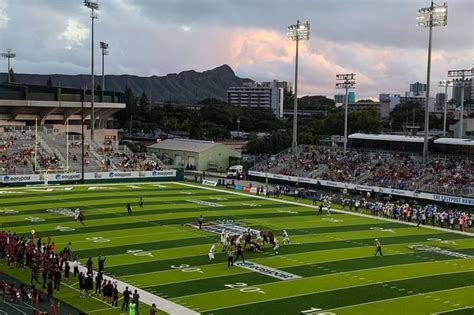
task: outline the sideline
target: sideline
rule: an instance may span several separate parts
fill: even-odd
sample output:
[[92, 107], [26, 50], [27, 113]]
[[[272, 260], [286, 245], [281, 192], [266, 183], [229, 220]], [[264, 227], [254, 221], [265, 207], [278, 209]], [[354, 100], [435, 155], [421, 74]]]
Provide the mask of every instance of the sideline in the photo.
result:
[[[259, 196], [254, 195], [249, 193], [244, 193], [209, 187], [201, 185], [197, 185], [185, 183], [177, 182], [172, 183], [183, 186], [198, 188], [219, 192], [221, 192], [243, 196], [252, 197], [257, 199], [268, 200], [304, 207], [315, 209], [319, 209], [319, 206], [314, 206], [307, 204], [285, 200], [270, 198]], [[417, 227], [416, 223], [401, 221], [383, 217], [378, 217], [366, 214], [358, 213], [354, 213], [354, 212], [336, 209], [331, 209], [331, 211], [343, 214], [345, 214], [384, 221], [388, 222], [404, 224], [410, 226]], [[460, 231], [447, 229], [439, 227], [427, 225], [420, 225], [419, 227], [440, 231], [448, 232], [461, 235], [474, 237], [474, 233]]]
[[[117, 288], [119, 292], [123, 292], [127, 286], [132, 293], [136, 288], [140, 296], [139, 301], [151, 306], [154, 302], [158, 309], [166, 312], [170, 314], [185, 315], [196, 315], [201, 314], [193, 310], [180, 305], [146, 291], [135, 286], [122, 281], [111, 277], [104, 274], [104, 280], [110, 281], [117, 284]], [[85, 266], [79, 265], [79, 271], [85, 274], [87, 273], [87, 269]], [[147, 310], [142, 309], [140, 313], [147, 313]]]

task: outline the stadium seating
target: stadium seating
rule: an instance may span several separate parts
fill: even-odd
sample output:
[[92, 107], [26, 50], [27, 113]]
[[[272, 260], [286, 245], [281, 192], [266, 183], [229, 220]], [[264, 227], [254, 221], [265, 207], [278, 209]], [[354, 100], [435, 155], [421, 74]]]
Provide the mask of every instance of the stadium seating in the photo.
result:
[[438, 156], [424, 165], [421, 156], [395, 152], [379, 152], [359, 150], [351, 150], [344, 156], [340, 150], [332, 148], [312, 146], [299, 146], [296, 155], [287, 150], [268, 160], [255, 165], [252, 170], [286, 175], [304, 177], [342, 182], [408, 190], [413, 190], [470, 196], [474, 196], [474, 161], [466, 157], [451, 158]]
[[[68, 143], [64, 133], [54, 133], [50, 128], [42, 127], [36, 133], [34, 128], [24, 127], [2, 127], [3, 131], [0, 136], [0, 174], [33, 174], [36, 165], [37, 170], [62, 171], [80, 171], [82, 150], [80, 136], [70, 136]], [[105, 145], [99, 145], [93, 142], [85, 141], [85, 172], [94, 172], [114, 170], [119, 171], [142, 171], [159, 170], [167, 167], [153, 154], [136, 154], [124, 147], [122, 149], [109, 143]], [[36, 153], [36, 164], [35, 161], [35, 136], [37, 140]]]

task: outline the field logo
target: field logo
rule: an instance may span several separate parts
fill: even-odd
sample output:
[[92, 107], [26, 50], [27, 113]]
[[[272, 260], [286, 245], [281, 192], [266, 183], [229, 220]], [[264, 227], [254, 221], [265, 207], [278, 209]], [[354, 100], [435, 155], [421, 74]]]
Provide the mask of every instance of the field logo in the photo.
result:
[[473, 256], [468, 255], [443, 249], [439, 247], [424, 245], [409, 245], [408, 248], [420, 251], [431, 252], [433, 252], [439, 254], [453, 257], [458, 258], [472, 258]]
[[[214, 221], [208, 222], [202, 225], [201, 230], [207, 231], [211, 233], [220, 234], [224, 230], [230, 234], [238, 234], [238, 235], [242, 234], [248, 230], [247, 228], [241, 225], [237, 224], [233, 221], [229, 220], [223, 220], [221, 221]], [[200, 229], [198, 225], [194, 223], [187, 223], [186, 226], [192, 227], [196, 229]], [[260, 231], [254, 229], [250, 229], [251, 233], [256, 234]]]
[[301, 278], [300, 276], [289, 273], [272, 268], [258, 264], [248, 261], [244, 262], [238, 262], [234, 264], [237, 265], [237, 266], [266, 275], [272, 277], [276, 278], [280, 280], [291, 280]]
[[340, 223], [345, 221], [341, 219], [327, 218], [322, 218], [323, 221], [333, 222], [336, 223]]
[[19, 211], [11, 209], [0, 209], [0, 213], [9, 214], [15, 214], [19, 213]]
[[60, 231], [61, 232], [68, 232], [75, 231], [75, 229], [70, 227], [64, 226], [62, 226], [58, 225], [55, 229]]
[[46, 212], [59, 214], [70, 217], [74, 217], [75, 216], [75, 212], [72, 209], [68, 208], [48, 208], [50, 209], [46, 209]]
[[370, 227], [370, 230], [372, 230], [384, 232], [396, 233], [395, 231], [391, 229], [387, 229], [380, 227]]
[[185, 200], [188, 202], [194, 203], [196, 204], [203, 205], [211, 207], [223, 207], [223, 205], [206, 201], [204, 200]]
[[45, 219], [37, 217], [31, 217], [31, 216], [24, 219], [33, 223], [40, 222], [44, 222], [45, 220]]

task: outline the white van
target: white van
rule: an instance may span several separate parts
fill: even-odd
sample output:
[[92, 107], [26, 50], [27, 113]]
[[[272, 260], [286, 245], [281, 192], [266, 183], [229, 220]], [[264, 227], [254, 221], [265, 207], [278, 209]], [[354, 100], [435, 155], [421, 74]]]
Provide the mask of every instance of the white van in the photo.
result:
[[243, 166], [241, 165], [235, 165], [230, 167], [229, 168], [227, 174], [227, 178], [238, 178], [242, 175], [243, 171]]

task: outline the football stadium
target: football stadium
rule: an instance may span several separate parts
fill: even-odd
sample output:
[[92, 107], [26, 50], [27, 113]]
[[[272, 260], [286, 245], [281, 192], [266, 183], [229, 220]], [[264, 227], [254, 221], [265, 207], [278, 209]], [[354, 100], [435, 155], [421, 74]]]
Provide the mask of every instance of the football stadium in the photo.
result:
[[[223, 314], [390, 315], [474, 315], [474, 114], [473, 69], [464, 30], [472, 28], [472, 4], [466, 0], [449, 3], [452, 28], [448, 29], [448, 3], [433, 3], [420, 9], [419, 2], [402, 0], [396, 5], [389, 1], [294, 1], [290, 4], [277, 1], [183, 1], [22, 1], [0, 0], [0, 43], [16, 49], [1, 47], [8, 71], [0, 74], [0, 315], [56, 315]], [[185, 67], [209, 69], [209, 62], [229, 62], [210, 70], [164, 73]], [[336, 21], [340, 24], [333, 31], [323, 29]], [[94, 40], [94, 24], [102, 41]], [[415, 16], [419, 32], [413, 32]], [[101, 62], [102, 76], [96, 73]]]
[[[169, 312], [188, 314], [300, 314], [409, 314], [433, 313], [472, 314], [472, 297], [474, 293], [474, 252], [472, 235], [431, 227], [418, 227], [414, 224], [353, 213], [349, 210], [318, 213], [320, 207], [286, 198], [268, 198], [253, 194], [181, 182], [62, 186], [3, 189], [2, 197], [2, 229], [13, 231], [19, 236], [30, 235], [34, 229], [36, 238], [48, 243], [53, 242], [56, 249], [69, 248], [85, 267], [90, 256], [95, 270], [99, 256], [105, 259], [105, 274], [133, 289], [137, 288], [146, 305], [146, 294], [168, 300], [162, 308], [170, 307]], [[248, 245], [243, 252], [245, 262], [239, 257], [230, 268], [220, 238], [221, 232], [240, 235], [248, 229], [252, 232], [271, 231], [281, 244], [277, 255], [272, 244], [258, 242], [259, 251]], [[78, 277], [71, 275], [67, 284], [63, 276], [60, 289], [54, 296], [87, 313], [120, 314], [121, 301], [117, 312], [103, 300], [101, 292], [88, 298], [79, 299]], [[2, 264], [2, 271], [29, 284], [32, 272]], [[85, 216], [84, 225], [74, 220], [74, 210], [79, 207]], [[384, 256], [375, 255], [374, 239], [379, 239]], [[215, 258], [209, 263], [208, 251], [215, 244]], [[133, 203], [132, 214], [127, 214], [126, 203]], [[283, 229], [289, 235], [289, 243], [283, 243]], [[202, 214], [203, 222], [200, 230], [197, 221]], [[144, 207], [137, 206], [141, 197], [144, 201]], [[333, 209], [343, 209], [335, 204]], [[140, 305], [140, 310], [150, 306]]]

